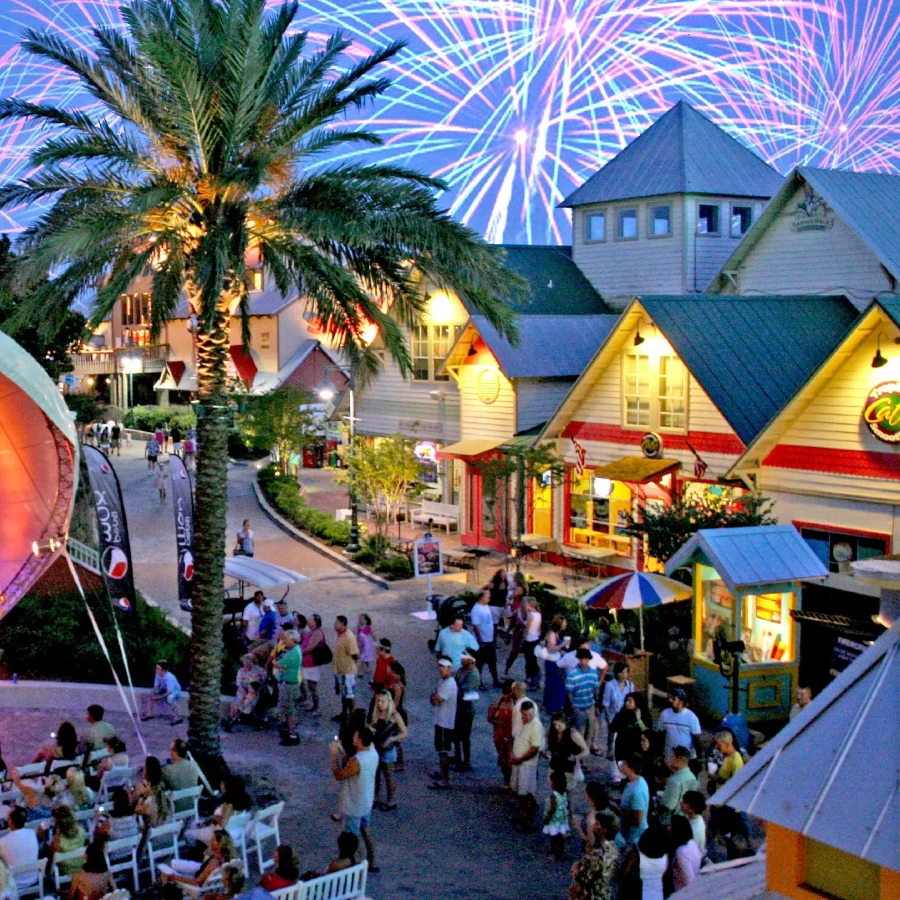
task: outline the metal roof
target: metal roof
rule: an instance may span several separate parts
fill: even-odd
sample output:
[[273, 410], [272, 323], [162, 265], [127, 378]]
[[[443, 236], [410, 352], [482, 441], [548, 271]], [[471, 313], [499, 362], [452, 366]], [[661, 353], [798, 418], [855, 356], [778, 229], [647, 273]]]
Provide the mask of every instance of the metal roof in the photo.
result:
[[583, 273], [571, 259], [571, 247], [566, 246], [501, 244], [506, 255], [505, 266], [528, 281], [530, 292], [521, 303], [512, 304], [519, 316], [532, 315], [594, 315], [612, 312]]
[[561, 203], [561, 207], [575, 207], [595, 203], [670, 194], [700, 194], [742, 197], [769, 198], [777, 192], [784, 178], [772, 167], [744, 145], [685, 102], [680, 101], [637, 137]]
[[[294, 293], [287, 297], [283, 296], [273, 282], [260, 291], [250, 291], [248, 295], [249, 312], [250, 316], [273, 316], [298, 298]], [[188, 319], [190, 315], [187, 297], [182, 295], [171, 318], [176, 319]]]
[[713, 804], [726, 804], [878, 865], [900, 872], [900, 689], [900, 623], [896, 624], [847, 667], [839, 676], [712, 797]]
[[731, 592], [747, 587], [827, 577], [828, 569], [813, 552], [792, 524], [699, 530], [666, 563], [666, 575], [695, 560], [706, 562], [714, 567]]
[[876, 300], [878, 304], [895, 324], [900, 328], [900, 299], [891, 297], [878, 297]]
[[845, 297], [686, 295], [640, 297], [636, 298], [745, 445], [751, 442], [840, 343], [859, 315], [854, 306]]
[[766, 894], [766, 856], [764, 851], [754, 856], [721, 863], [703, 866], [698, 875], [689, 885], [671, 895], [679, 900], [719, 900], [723, 898], [730, 900], [763, 900]]
[[618, 320], [618, 316], [611, 314], [597, 315], [525, 315], [518, 320], [518, 344], [513, 348], [505, 337], [501, 336], [484, 316], [472, 316], [472, 323], [495, 357], [503, 373], [509, 378], [537, 378], [576, 377], [583, 371]]

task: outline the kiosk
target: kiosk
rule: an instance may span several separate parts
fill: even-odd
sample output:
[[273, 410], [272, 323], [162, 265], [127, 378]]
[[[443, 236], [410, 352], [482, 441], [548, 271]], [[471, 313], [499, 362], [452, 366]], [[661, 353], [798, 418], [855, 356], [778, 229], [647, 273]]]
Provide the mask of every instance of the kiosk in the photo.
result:
[[[791, 524], [752, 527], [700, 530], [666, 564], [667, 575], [684, 566], [691, 569], [694, 589], [692, 675], [696, 682], [696, 705], [714, 716], [723, 716], [730, 711], [740, 712], [749, 722], [787, 718], [793, 701], [799, 665], [797, 625], [790, 614], [801, 607], [802, 580], [826, 578], [828, 571]], [[737, 710], [731, 710], [733, 660], [729, 654], [738, 655]]]

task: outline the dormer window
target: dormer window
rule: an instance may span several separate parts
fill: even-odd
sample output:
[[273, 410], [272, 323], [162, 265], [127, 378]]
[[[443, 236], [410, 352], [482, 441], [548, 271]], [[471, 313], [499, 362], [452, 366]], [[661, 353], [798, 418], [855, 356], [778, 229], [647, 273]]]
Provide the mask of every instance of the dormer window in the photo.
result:
[[650, 231], [650, 236], [655, 237], [667, 236], [671, 234], [671, 218], [669, 205], [662, 205], [651, 208]]
[[589, 242], [598, 242], [606, 240], [605, 227], [605, 213], [596, 213], [588, 214], [586, 218], [586, 240]]
[[621, 240], [633, 240], [638, 238], [638, 214], [637, 209], [625, 209], [618, 212], [617, 229], [617, 237]]
[[752, 224], [753, 214], [752, 206], [742, 205], [732, 205], [731, 210], [731, 216], [730, 231], [731, 237], [739, 238], [746, 234]]
[[622, 380], [622, 425], [626, 428], [658, 430], [683, 433], [687, 427], [688, 374], [681, 360], [672, 353], [651, 353], [626, 353], [623, 357]]
[[250, 285], [250, 290], [257, 291], [261, 291], [264, 286], [264, 274], [262, 268], [254, 268], [248, 270], [248, 273]]
[[719, 206], [714, 204], [699, 204], [697, 228], [699, 234], [715, 235], [719, 235], [720, 231]]

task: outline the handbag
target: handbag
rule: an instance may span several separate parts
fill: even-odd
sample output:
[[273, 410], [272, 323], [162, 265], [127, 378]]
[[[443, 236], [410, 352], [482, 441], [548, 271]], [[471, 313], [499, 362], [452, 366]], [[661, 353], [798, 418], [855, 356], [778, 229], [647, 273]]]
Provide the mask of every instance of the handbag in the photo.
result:
[[324, 642], [315, 646], [310, 652], [310, 656], [315, 666], [327, 665], [333, 661], [333, 654], [328, 644]]

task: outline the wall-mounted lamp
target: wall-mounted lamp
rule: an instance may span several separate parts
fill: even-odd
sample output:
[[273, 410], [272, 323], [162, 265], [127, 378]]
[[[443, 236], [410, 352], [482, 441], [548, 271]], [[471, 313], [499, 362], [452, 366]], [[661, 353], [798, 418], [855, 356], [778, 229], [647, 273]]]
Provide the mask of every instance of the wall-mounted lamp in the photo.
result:
[[873, 358], [871, 365], [872, 368], [880, 368], [886, 365], [889, 360], [881, 352], [880, 346], [881, 336], [879, 333], [878, 337], [876, 354]]
[[429, 391], [429, 396], [433, 399], [437, 401], [443, 401], [446, 397], [446, 392], [438, 389]]
[[59, 538], [51, 538], [44, 544], [39, 544], [36, 540], [32, 544], [32, 551], [35, 556], [39, 557], [46, 553], [53, 553], [62, 547], [63, 540]]
[[641, 335], [640, 331], [640, 327], [639, 325], [633, 342], [635, 347], [642, 345], [646, 339]]

